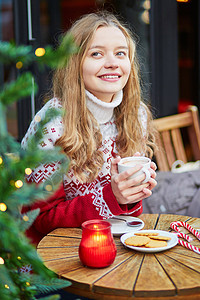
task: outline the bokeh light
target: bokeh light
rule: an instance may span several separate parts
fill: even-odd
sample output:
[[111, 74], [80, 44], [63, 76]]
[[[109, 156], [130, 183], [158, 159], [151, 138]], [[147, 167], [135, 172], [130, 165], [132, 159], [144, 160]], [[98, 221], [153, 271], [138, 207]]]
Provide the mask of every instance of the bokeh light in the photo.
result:
[[23, 218], [23, 220], [27, 222], [29, 219], [30, 218], [26, 215], [24, 215]]
[[7, 207], [5, 203], [0, 203], [0, 211], [4, 212], [5, 211], [7, 210]]
[[15, 183], [15, 187], [17, 188], [21, 188], [23, 186], [23, 182], [21, 180], [17, 180]]
[[30, 175], [32, 172], [33, 171], [29, 168], [27, 168], [26, 167], [25, 172], [26, 175]]
[[52, 188], [53, 189], [51, 185], [46, 185], [45, 188], [45, 190], [50, 192], [51, 190], [52, 192]]
[[23, 63], [20, 61], [19, 60], [16, 64], [16, 68], [19, 69], [21, 69], [23, 67]]
[[39, 57], [43, 56], [45, 53], [45, 49], [43, 48], [37, 48], [35, 51], [35, 55]]
[[0, 264], [4, 264], [4, 260], [1, 256], [0, 259]]

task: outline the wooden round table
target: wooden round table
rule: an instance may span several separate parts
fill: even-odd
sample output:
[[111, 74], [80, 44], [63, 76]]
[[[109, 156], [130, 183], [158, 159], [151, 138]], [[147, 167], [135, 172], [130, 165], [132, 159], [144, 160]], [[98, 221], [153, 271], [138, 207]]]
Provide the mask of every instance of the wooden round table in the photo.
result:
[[[166, 251], [154, 253], [148, 253], [137, 252], [123, 246], [118, 236], [114, 238], [117, 248], [117, 255], [113, 264], [106, 268], [99, 269], [95, 269], [84, 267], [79, 260], [78, 249], [81, 238], [82, 230], [78, 228], [58, 228], [50, 233], [41, 240], [37, 248], [38, 253], [42, 258], [45, 265], [56, 273], [61, 277], [70, 281], [72, 285], [65, 289], [69, 292], [89, 298], [103, 300], [103, 299], [124, 300], [133, 299], [142, 300], [146, 299], [157, 300], [161, 299], [170, 300], [200, 299], [200, 255], [179, 245]], [[200, 229], [200, 218], [195, 218], [177, 215], [158, 214], [144, 214], [139, 217], [144, 221], [145, 225], [144, 229], [154, 229], [170, 231], [170, 223], [174, 221], [185, 221], [196, 229]], [[190, 234], [195, 239], [190, 243], [200, 248], [200, 241]], [[188, 233], [188, 230], [182, 228], [182, 232]]]

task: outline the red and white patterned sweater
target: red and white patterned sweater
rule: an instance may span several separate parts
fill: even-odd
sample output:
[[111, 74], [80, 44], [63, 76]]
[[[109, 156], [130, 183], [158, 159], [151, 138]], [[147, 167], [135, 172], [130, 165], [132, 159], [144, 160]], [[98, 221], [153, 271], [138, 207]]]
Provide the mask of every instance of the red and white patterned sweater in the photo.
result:
[[[90, 219], [107, 219], [114, 215], [127, 214], [138, 216], [142, 211], [142, 201], [135, 204], [134, 208], [129, 211], [127, 205], [119, 205], [112, 191], [111, 185], [110, 166], [111, 159], [117, 155], [115, 142], [117, 131], [114, 121], [113, 114], [114, 107], [118, 106], [122, 100], [122, 91], [117, 94], [111, 103], [106, 103], [99, 100], [86, 90], [87, 100], [87, 107], [92, 112], [99, 123], [102, 136], [102, 144], [101, 148], [104, 158], [104, 164], [96, 179], [91, 183], [80, 183], [71, 170], [64, 176], [60, 188], [49, 198], [44, 201], [39, 201], [28, 207], [24, 207], [22, 211], [24, 213], [29, 210], [40, 208], [40, 213], [31, 227], [27, 232], [33, 243], [38, 243], [43, 236], [54, 229], [61, 227], [80, 227], [83, 222]], [[60, 116], [46, 124], [44, 132], [43, 138], [38, 147], [44, 149], [53, 149], [55, 141], [62, 135], [63, 129], [63, 124]], [[34, 169], [28, 179], [29, 182], [33, 182], [40, 183], [50, 179], [52, 174], [59, 169], [59, 162], [53, 162], [50, 164], [44, 164]], [[57, 108], [61, 108], [61, 103], [55, 98], [47, 102], [41, 110], [37, 113], [30, 126], [22, 142], [22, 146], [25, 150], [29, 138], [37, 131], [37, 121], [38, 117], [43, 119], [47, 110], [52, 107]], [[140, 112], [140, 117], [144, 130], [146, 125], [146, 116], [145, 112], [141, 107]]]

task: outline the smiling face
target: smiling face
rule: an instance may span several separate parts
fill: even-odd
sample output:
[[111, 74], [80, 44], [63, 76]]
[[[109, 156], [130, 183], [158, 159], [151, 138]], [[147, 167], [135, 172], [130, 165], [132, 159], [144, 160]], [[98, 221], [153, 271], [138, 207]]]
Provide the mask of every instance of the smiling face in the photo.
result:
[[127, 81], [129, 77], [131, 66], [129, 58], [129, 54], [128, 45], [125, 37], [121, 30], [114, 26], [104, 26], [97, 29], [91, 42], [83, 62], [83, 66], [82, 70], [83, 74], [83, 79], [86, 89], [99, 99], [105, 102], [111, 102], [114, 94], [121, 90], [125, 86]]

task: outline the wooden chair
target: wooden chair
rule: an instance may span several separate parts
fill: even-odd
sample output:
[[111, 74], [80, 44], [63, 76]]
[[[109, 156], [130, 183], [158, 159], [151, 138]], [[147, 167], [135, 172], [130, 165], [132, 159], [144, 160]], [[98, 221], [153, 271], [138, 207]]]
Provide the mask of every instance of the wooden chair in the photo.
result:
[[200, 159], [200, 134], [199, 115], [198, 110], [196, 106], [190, 106], [187, 112], [160, 118], [153, 121], [158, 131], [157, 142], [159, 149], [156, 151], [155, 156], [156, 162], [160, 171], [167, 171], [171, 170], [172, 164], [177, 160], [181, 160], [184, 162], [195, 161]]

